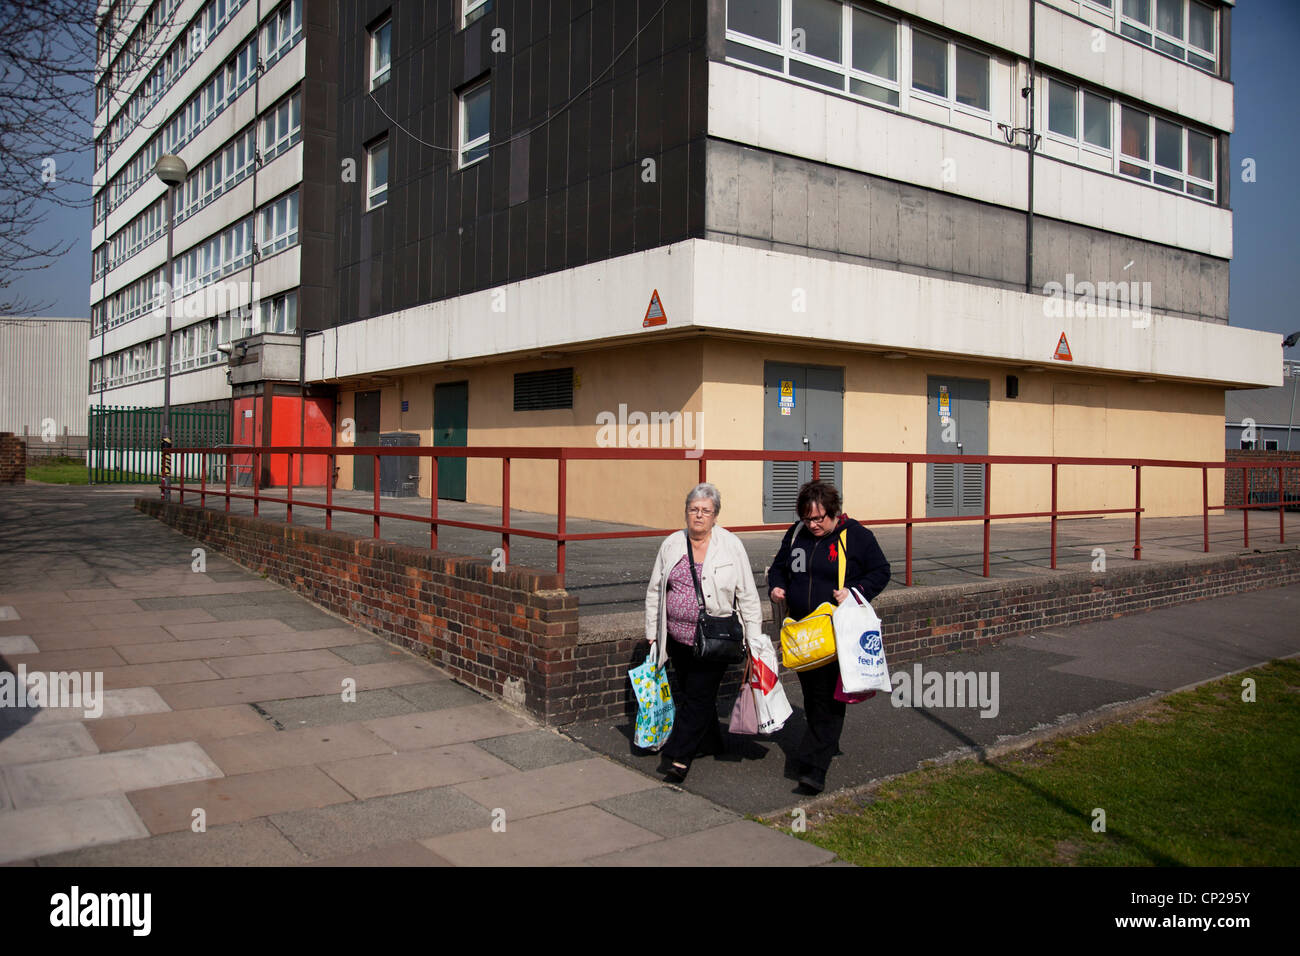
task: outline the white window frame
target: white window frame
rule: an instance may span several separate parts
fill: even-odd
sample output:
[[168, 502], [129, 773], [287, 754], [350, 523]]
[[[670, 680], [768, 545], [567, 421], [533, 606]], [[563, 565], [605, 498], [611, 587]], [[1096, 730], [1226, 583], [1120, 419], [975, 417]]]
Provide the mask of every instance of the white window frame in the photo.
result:
[[[908, 95], [924, 102], [928, 102], [987, 120], [992, 117], [992, 76], [994, 59], [991, 55], [975, 47], [957, 41], [950, 37], [928, 30], [911, 27], [908, 31], [907, 53], [908, 57]], [[918, 33], [946, 44], [946, 93], [942, 96], [915, 87], [912, 66], [913, 37]], [[987, 109], [959, 102], [957, 98], [957, 51], [958, 47], [982, 57], [986, 62], [985, 81], [985, 93], [989, 103]]]
[[[731, 29], [726, 30], [725, 39], [728, 45], [750, 48], [766, 56], [781, 58], [781, 68], [777, 69], [728, 53], [727, 60], [818, 90], [833, 90], [861, 101], [899, 110], [905, 101], [908, 92], [904, 82], [905, 64], [910, 62], [910, 51], [904, 55], [906, 22], [877, 9], [858, 8], [863, 13], [891, 23], [894, 31], [894, 61], [896, 77], [890, 78], [854, 68], [852, 64], [853, 4], [841, 2], [840, 62], [831, 61], [793, 48], [793, 0], [781, 0], [780, 24], [778, 34], [782, 42], [776, 43]], [[838, 88], [792, 74], [789, 69], [791, 61], [841, 76], [843, 81]], [[854, 81], [884, 90], [886, 99], [854, 92]]]
[[[1066, 81], [1053, 76], [1042, 76], [1040, 80], [1038, 128], [1044, 136], [1054, 141], [1073, 146], [1100, 157], [1111, 157], [1115, 152], [1115, 99], [1075, 82]], [[1050, 91], [1052, 83], [1074, 89], [1075, 113], [1075, 134], [1072, 138], [1050, 128]], [[1097, 145], [1085, 139], [1086, 119], [1086, 105], [1088, 95], [1107, 101], [1107, 128], [1111, 145], [1107, 147]]]
[[[1112, 140], [1115, 144], [1115, 173], [1152, 187], [1210, 204], [1218, 204], [1217, 179], [1205, 180], [1192, 175], [1189, 170], [1189, 150], [1190, 134], [1206, 135], [1211, 141], [1210, 169], [1212, 174], [1217, 174], [1218, 164], [1219, 138], [1214, 134], [1190, 127], [1178, 119], [1143, 108], [1121, 103], [1114, 112], [1114, 126]], [[1175, 170], [1156, 163], [1156, 120], [1180, 127], [1181, 135], [1181, 169]], [[1135, 158], [1123, 152], [1123, 113], [1125, 108], [1147, 115], [1147, 158]], [[1155, 181], [1156, 174], [1178, 178], [1180, 182], [1178, 188]], [[1145, 171], [1145, 177], [1136, 175], [1121, 168], [1124, 163]], [[1210, 197], [1197, 195], [1188, 188], [1189, 184], [1210, 191]]]
[[[388, 149], [389, 140], [386, 135], [366, 148], [366, 211], [370, 211], [386, 204], [389, 184], [391, 177], [391, 156]], [[384, 152], [385, 162], [385, 178], [382, 186], [376, 186], [374, 179], [374, 160], [381, 148]]]
[[[1177, 0], [1181, 4], [1183, 37], [1178, 37], [1161, 31], [1157, 25], [1159, 0], [1148, 0], [1151, 19], [1150, 24], [1124, 12], [1124, 0], [1115, 0], [1113, 11], [1115, 32], [1125, 38], [1211, 74], [1217, 75], [1220, 62], [1221, 31], [1220, 10], [1213, 5], [1195, 0]], [[1211, 53], [1192, 44], [1189, 38], [1191, 11], [1193, 4], [1208, 9], [1212, 15], [1213, 43], [1214, 49]], [[1177, 48], [1177, 52], [1157, 45], [1157, 40], [1169, 47]], [[1193, 58], [1210, 62], [1209, 67]]]
[[280, 197], [259, 209], [257, 243], [260, 256], [265, 258], [298, 244], [300, 224], [299, 195], [296, 190]]
[[[370, 82], [369, 89], [373, 90], [387, 82], [391, 76], [392, 52], [392, 30], [393, 20], [391, 13], [369, 31], [369, 66]], [[388, 60], [382, 69], [376, 69], [379, 56], [380, 34], [386, 30]]]
[[[463, 169], [475, 164], [487, 158], [489, 153], [486, 149], [482, 155], [472, 159], [467, 159], [467, 154], [490, 144], [490, 114], [491, 100], [490, 77], [464, 90], [458, 95], [459, 135], [458, 166]], [[483, 90], [487, 91], [489, 107], [489, 131], [472, 140], [468, 139], [468, 113], [467, 100], [471, 96]]]
[[462, 0], [462, 10], [461, 25], [462, 29], [468, 26], [491, 10], [492, 0]]

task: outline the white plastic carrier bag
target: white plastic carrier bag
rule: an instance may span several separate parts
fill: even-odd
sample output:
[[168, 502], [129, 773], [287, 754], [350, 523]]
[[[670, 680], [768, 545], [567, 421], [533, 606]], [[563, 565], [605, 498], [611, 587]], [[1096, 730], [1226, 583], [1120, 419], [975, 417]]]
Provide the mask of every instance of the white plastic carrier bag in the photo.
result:
[[836, 608], [833, 619], [841, 681], [844, 691], [851, 694], [874, 690], [893, 692], [883, 645], [881, 621], [874, 610], [858, 589], [854, 588], [845, 602]]

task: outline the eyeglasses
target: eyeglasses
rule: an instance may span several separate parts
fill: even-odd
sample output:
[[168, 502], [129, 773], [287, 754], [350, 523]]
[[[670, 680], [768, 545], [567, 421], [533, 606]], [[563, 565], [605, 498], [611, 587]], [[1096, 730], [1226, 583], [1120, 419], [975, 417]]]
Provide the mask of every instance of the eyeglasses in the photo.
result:
[[803, 520], [808, 523], [820, 523], [827, 520], [830, 520], [834, 517], [824, 512], [821, 514], [816, 516], [810, 515], [804, 516]]
[[701, 517], [708, 517], [713, 515], [715, 513], [710, 509], [694, 508], [692, 509], [688, 509], [687, 513], [692, 516]]

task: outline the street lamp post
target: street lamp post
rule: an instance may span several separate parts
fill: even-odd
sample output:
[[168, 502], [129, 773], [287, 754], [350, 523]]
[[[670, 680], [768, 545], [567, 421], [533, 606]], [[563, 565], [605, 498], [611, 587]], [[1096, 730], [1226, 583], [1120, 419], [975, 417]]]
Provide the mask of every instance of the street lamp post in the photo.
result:
[[[1294, 420], [1296, 393], [1297, 384], [1300, 384], [1300, 378], [1296, 372], [1300, 372], [1300, 368], [1292, 368], [1293, 392], [1287, 439], [1287, 451], [1291, 451], [1291, 435], [1294, 425]], [[1293, 347], [1300, 342], [1300, 331], [1291, 334], [1284, 339], [1282, 344], [1284, 349]]]
[[188, 170], [186, 163], [176, 155], [166, 154], [159, 158], [153, 171], [167, 187], [167, 244], [165, 282], [166, 310], [164, 344], [164, 394], [161, 450], [162, 496], [164, 500], [170, 500], [170, 449], [172, 445], [170, 424], [171, 402], [172, 336], [173, 312], [175, 295], [172, 283], [174, 278], [173, 265], [173, 231], [176, 189], [185, 182]]

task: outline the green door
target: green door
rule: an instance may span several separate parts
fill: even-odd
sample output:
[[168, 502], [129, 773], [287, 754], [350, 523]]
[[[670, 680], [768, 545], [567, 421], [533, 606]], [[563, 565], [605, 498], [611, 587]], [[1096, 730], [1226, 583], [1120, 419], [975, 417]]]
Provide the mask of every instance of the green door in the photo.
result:
[[[434, 394], [434, 418], [433, 429], [435, 446], [466, 446], [468, 436], [468, 382], [436, 384]], [[443, 458], [439, 460], [437, 494], [440, 499], [466, 501], [466, 458]]]

